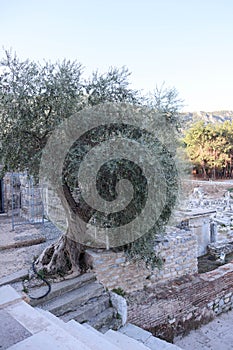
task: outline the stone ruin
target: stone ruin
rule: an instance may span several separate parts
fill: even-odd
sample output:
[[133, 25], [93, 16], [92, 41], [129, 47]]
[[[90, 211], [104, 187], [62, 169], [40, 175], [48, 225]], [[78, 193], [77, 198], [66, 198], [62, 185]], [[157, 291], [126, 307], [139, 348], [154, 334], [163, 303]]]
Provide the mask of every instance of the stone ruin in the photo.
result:
[[206, 193], [202, 187], [195, 187], [187, 200], [183, 204], [183, 208], [177, 214], [177, 219], [183, 222], [187, 221], [187, 226], [195, 233], [198, 243], [198, 252], [197, 257], [208, 254], [219, 260], [221, 253], [228, 254], [233, 252], [233, 199], [228, 189], [220, 198], [212, 198]]

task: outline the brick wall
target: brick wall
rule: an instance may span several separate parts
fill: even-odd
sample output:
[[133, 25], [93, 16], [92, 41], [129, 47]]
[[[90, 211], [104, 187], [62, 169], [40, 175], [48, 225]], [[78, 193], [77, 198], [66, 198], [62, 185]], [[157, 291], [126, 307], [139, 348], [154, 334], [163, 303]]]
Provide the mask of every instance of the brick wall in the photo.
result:
[[128, 297], [128, 321], [133, 323], [147, 330], [151, 330], [153, 334], [169, 341], [173, 340], [174, 336], [184, 334], [200, 325], [209, 321], [219, 314], [233, 308], [233, 262], [220, 267], [216, 270], [199, 275], [190, 276], [186, 276], [168, 283], [150, 287], [142, 291], [131, 293]]
[[91, 263], [99, 281], [103, 283], [105, 287], [111, 289], [120, 287], [127, 292], [138, 290], [142, 290], [146, 286], [150, 286], [162, 281], [167, 281], [188, 274], [193, 274], [197, 272], [197, 241], [195, 236], [189, 231], [175, 229], [176, 231], [169, 232], [164, 236], [159, 239], [155, 248], [155, 253], [161, 257], [164, 262], [161, 269], [157, 268], [153, 271], [145, 266], [141, 261], [137, 262], [128, 261], [124, 252], [100, 251], [96, 252], [89, 250], [87, 251], [88, 259]]

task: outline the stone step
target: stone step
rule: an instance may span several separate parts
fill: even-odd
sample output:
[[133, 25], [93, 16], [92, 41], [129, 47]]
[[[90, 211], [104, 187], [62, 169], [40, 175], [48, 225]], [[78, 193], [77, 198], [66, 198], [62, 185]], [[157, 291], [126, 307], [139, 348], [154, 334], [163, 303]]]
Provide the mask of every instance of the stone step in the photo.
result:
[[[104, 335], [109, 329], [114, 329], [115, 323], [116, 320], [114, 319], [111, 323], [100, 328], [100, 330], [98, 330], [94, 328], [87, 323], [83, 323], [82, 326], [85, 326], [83, 327], [87, 328], [93, 332], [95, 332], [100, 333]], [[116, 328], [119, 329], [121, 325], [120, 325]]]
[[153, 336], [152, 333], [149, 332], [139, 327], [129, 323], [123, 327], [118, 330], [118, 332], [122, 333], [142, 343], [150, 349], [153, 350], [161, 349], [162, 350], [180, 350], [182, 349], [176, 346], [177, 345], [172, 344]]
[[2, 309], [12, 304], [14, 304], [22, 300], [22, 296], [18, 293], [9, 285], [5, 285], [5, 286], [0, 287], [0, 309]]
[[104, 336], [111, 342], [119, 347], [123, 350], [150, 350], [148, 347], [134, 339], [129, 337], [122, 333], [111, 330], [108, 330], [105, 334]]
[[[83, 328], [82, 328], [77, 325], [77, 321], [73, 326], [73, 322], [68, 322], [66, 323], [62, 320], [48, 311], [38, 308], [35, 309], [39, 312], [51, 321], [51, 322], [67, 331], [68, 332], [72, 335], [77, 337], [78, 340], [79, 338], [79, 337], [77, 333], [77, 328], [78, 330], [79, 331], [83, 331]], [[92, 335], [91, 333], [93, 332], [99, 336], [100, 334], [98, 331], [89, 325], [85, 323], [83, 326], [89, 330], [90, 334], [91, 337]]]
[[85, 285], [78, 289], [70, 291], [62, 295], [62, 298], [60, 295], [49, 301], [44, 303], [40, 304], [40, 307], [51, 312], [57, 316], [61, 316], [68, 312], [77, 310], [79, 306], [83, 305], [91, 299], [97, 297], [101, 296], [104, 290], [103, 286], [96, 282], [92, 282], [92, 283]]
[[92, 332], [99, 334], [100, 332], [91, 326], [87, 323], [83, 323], [82, 326], [88, 329]]
[[52, 350], [93, 350], [93, 349], [66, 331], [54, 325], [51, 325], [44, 330], [35, 334], [28, 338], [8, 348], [8, 349], [13, 350], [43, 350], [47, 349]]
[[129, 323], [127, 324], [117, 331], [126, 335], [143, 343], [149, 339], [152, 335], [152, 333], [142, 329], [142, 328], [139, 327]]
[[97, 298], [94, 298], [90, 301], [84, 305], [79, 307], [76, 311], [70, 312], [65, 314], [61, 316], [61, 318], [64, 322], [68, 322], [69, 320], [73, 319], [80, 323], [86, 322], [98, 315], [98, 314], [102, 312], [110, 306], [109, 298], [109, 294], [104, 294]]
[[17, 271], [4, 277], [1, 277], [0, 280], [0, 286], [6, 285], [12, 283], [20, 281], [28, 277], [28, 269], [23, 269], [18, 271]]
[[[90, 348], [79, 340], [75, 338], [71, 335], [65, 330], [63, 325], [63, 321], [59, 320], [51, 319], [51, 317], [48, 317], [48, 312], [46, 315], [41, 313], [36, 309], [32, 307], [28, 304], [21, 300], [15, 299], [15, 303], [6, 304], [3, 310], [18, 324], [20, 324], [28, 333], [26, 339], [20, 341], [14, 345], [13, 344], [10, 348], [17, 350], [26, 349], [70, 349], [81, 349], [90, 350]], [[57, 321], [60, 321], [58, 325]]]
[[109, 323], [102, 326], [98, 331], [102, 333], [103, 334], [104, 334], [110, 329], [114, 330], [118, 330], [122, 325], [122, 320], [117, 318], [113, 318]]
[[115, 321], [116, 310], [112, 307], [109, 307], [99, 314], [93, 318], [89, 321], [87, 323], [94, 328], [98, 330], [99, 330], [104, 326], [111, 323], [113, 319]]
[[50, 321], [54, 324], [55, 324], [60, 327], [63, 328], [64, 328], [64, 321], [59, 318], [50, 312], [46, 310], [42, 309], [39, 307], [35, 307], [35, 311], [36, 310]]
[[91, 331], [91, 330], [84, 327], [75, 321], [73, 320], [72, 320], [65, 324], [65, 326], [67, 331], [86, 345], [87, 345], [93, 350], [117, 350], [121, 349], [121, 348], [113, 344], [106, 339], [101, 333], [97, 332], [96, 333]]
[[[79, 276], [75, 278], [66, 280], [51, 284], [51, 290], [49, 294], [45, 297], [42, 299], [37, 300], [35, 299], [31, 299], [30, 302], [31, 306], [35, 306], [60, 296], [67, 292], [80, 288], [85, 285], [96, 280], [95, 274], [91, 273], [86, 273], [84, 274]], [[30, 295], [34, 297], [39, 297], [44, 294], [44, 287], [40, 287], [38, 288], [34, 288], [30, 291]]]
[[[3, 310], [7, 312], [12, 319], [23, 327], [27, 332], [27, 338], [21, 339], [9, 348], [13, 350], [23, 350], [28, 349], [32, 350], [57, 349], [71, 350], [75, 349], [79, 350], [117, 350], [121, 349], [110, 342], [100, 333], [95, 330], [88, 329], [73, 320], [66, 323], [49, 312], [38, 307], [34, 308], [20, 299], [20, 295], [10, 286], [5, 286], [0, 289], [0, 293], [3, 302], [2, 304]], [[102, 286], [94, 282], [94, 285]], [[65, 293], [70, 294], [71, 292]]]

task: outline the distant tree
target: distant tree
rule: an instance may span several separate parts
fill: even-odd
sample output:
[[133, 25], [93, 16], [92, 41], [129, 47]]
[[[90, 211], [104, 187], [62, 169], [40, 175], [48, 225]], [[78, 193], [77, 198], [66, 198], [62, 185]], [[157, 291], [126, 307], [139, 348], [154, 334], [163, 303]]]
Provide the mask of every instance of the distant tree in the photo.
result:
[[190, 128], [185, 131], [185, 135], [183, 140], [185, 144], [188, 156], [195, 167], [202, 173], [204, 178], [210, 177], [214, 178], [217, 176], [223, 176], [225, 177], [230, 175], [232, 171], [233, 139], [233, 124], [229, 122], [211, 124], [200, 121], [193, 124]]
[[175, 87], [170, 88], [166, 87], [164, 83], [159, 87], [158, 85], [149, 95], [149, 104], [164, 116], [166, 119], [168, 121], [178, 129], [181, 127], [181, 119], [180, 112], [184, 105], [183, 106], [184, 101], [179, 97], [179, 93]]

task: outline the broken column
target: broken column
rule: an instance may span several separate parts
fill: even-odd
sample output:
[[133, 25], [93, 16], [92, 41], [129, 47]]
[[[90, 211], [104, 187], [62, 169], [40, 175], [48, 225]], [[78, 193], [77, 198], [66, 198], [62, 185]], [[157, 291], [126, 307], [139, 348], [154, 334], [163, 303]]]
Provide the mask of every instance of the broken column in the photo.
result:
[[213, 243], [217, 241], [217, 225], [215, 221], [211, 221], [210, 224], [210, 243]]

